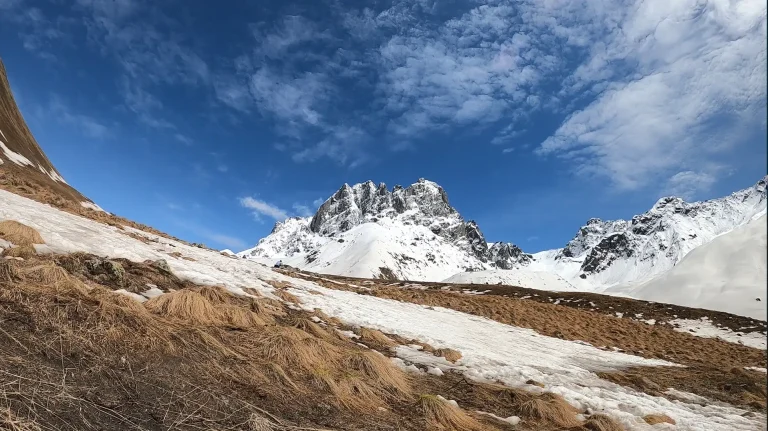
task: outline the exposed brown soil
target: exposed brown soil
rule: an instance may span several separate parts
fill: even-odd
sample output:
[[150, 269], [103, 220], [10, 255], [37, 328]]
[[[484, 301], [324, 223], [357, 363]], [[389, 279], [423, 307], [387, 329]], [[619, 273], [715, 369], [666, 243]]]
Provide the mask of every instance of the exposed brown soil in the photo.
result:
[[[470, 423], [482, 430], [507, 429], [504, 424], [473, 409], [522, 417], [517, 429], [561, 429], [560, 420], [585, 430], [574, 409], [553, 396], [536, 396], [523, 391], [509, 389], [490, 403], [480, 394], [497, 393], [499, 389], [465, 389], [454, 384], [461, 378], [450, 374], [445, 378], [406, 375], [379, 354], [335, 334], [330, 320], [319, 324], [309, 320], [310, 314], [288, 308], [283, 303], [263, 297], [236, 297], [222, 288], [197, 286], [179, 280], [156, 262], [109, 261], [81, 253], [70, 255], [33, 256], [23, 261], [0, 261], [0, 424], [0, 429], [83, 430], [270, 430], [317, 429], [415, 430], [436, 429], [445, 424]], [[170, 293], [141, 304], [124, 295], [110, 292], [116, 288], [142, 292], [148, 282]], [[435, 403], [438, 395], [461, 400], [459, 409]]]
[[[734, 374], [729, 370], [751, 366], [766, 367], [766, 351], [710, 338], [703, 338], [675, 331], [670, 326], [650, 325], [632, 320], [547, 302], [494, 295], [470, 295], [455, 291], [411, 289], [372, 283], [361, 284], [358, 279], [354, 282], [366, 288], [339, 287], [340, 277], [331, 282], [323, 277], [293, 271], [292, 276], [305, 278], [331, 289], [353, 290], [361, 294], [431, 306], [439, 306], [492, 319], [503, 323], [532, 329], [544, 335], [570, 340], [585, 341], [599, 348], [617, 348], [625, 352], [649, 358], [663, 359], [688, 366], [684, 368], [663, 367], [634, 369], [628, 373], [648, 377], [652, 381], [659, 376], [658, 384], [748, 408], [763, 410], [766, 401], [765, 374], [753, 372]], [[654, 395], [668, 396], [646, 385], [633, 385], [619, 372], [604, 377], [617, 383], [624, 384]]]

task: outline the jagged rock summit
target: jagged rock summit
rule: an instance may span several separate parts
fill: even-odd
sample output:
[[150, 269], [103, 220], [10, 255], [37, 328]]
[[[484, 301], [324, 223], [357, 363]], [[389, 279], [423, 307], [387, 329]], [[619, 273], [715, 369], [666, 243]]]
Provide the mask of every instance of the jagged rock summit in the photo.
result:
[[[395, 259], [396, 269], [381, 262], [381, 267], [360, 270], [368, 276], [380, 276], [384, 267], [384, 273], [406, 278], [424, 275], [417, 268], [423, 266], [450, 266], [442, 269], [456, 272], [494, 268], [510, 269], [527, 264], [531, 257], [514, 244], [499, 243], [489, 244], [475, 221], [466, 221], [450, 203], [444, 189], [434, 182], [422, 178], [408, 187], [397, 185], [390, 190], [384, 183], [376, 184], [371, 181], [353, 185], [345, 184], [320, 206], [312, 218], [292, 218], [276, 224], [271, 234], [252, 249], [239, 253], [246, 257], [290, 258], [304, 256], [304, 265], [312, 265], [321, 253], [321, 249], [331, 242], [343, 245], [347, 240], [360, 242], [357, 233], [361, 230], [377, 230], [374, 235], [381, 236], [385, 234], [372, 226], [385, 227], [391, 234], [393, 229], [401, 232], [395, 242], [400, 243], [409, 238], [399, 248], [380, 252]], [[446, 252], [454, 257], [443, 256]]]

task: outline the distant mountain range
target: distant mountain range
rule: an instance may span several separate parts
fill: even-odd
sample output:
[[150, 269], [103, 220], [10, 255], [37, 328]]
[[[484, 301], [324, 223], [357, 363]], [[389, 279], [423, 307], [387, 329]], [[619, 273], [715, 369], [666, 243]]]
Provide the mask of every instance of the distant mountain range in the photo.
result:
[[396, 186], [390, 191], [384, 183], [377, 185], [370, 181], [352, 186], [345, 184], [320, 207], [313, 217], [293, 218], [277, 223], [271, 233], [253, 248], [237, 253], [241, 257], [273, 261], [279, 259], [290, 265], [314, 272], [363, 277], [377, 277], [440, 282], [463, 271], [508, 270], [553, 274], [563, 280], [560, 288], [600, 291], [612, 286], [646, 281], [672, 268], [688, 253], [718, 236], [746, 223], [766, 210], [766, 176], [751, 187], [722, 198], [690, 203], [676, 197], [663, 197], [648, 211], [629, 220], [606, 221], [590, 219], [563, 248], [530, 254], [511, 243], [488, 243], [476, 222], [465, 220], [450, 204], [445, 190], [436, 183], [423, 179], [407, 187]]

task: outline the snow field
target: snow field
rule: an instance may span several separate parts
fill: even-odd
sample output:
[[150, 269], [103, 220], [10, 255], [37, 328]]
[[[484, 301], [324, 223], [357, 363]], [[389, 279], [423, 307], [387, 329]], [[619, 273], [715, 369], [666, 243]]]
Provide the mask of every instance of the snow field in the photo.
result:
[[[576, 407], [605, 413], [619, 420], [630, 430], [652, 430], [641, 418], [645, 414], [664, 413], [675, 419], [679, 430], [761, 430], [766, 416], [742, 417], [744, 410], [729, 406], [703, 405], [651, 396], [599, 379], [595, 373], [633, 366], [675, 366], [665, 361], [651, 360], [540, 335], [533, 331], [438, 307], [427, 307], [343, 291], [328, 289], [305, 280], [289, 278], [255, 262], [223, 256], [219, 253], [190, 246], [130, 228], [125, 228], [156, 241], [146, 244], [121, 233], [119, 229], [57, 210], [49, 206], [0, 190], [0, 219], [13, 219], [37, 229], [46, 241], [48, 250], [61, 253], [84, 251], [103, 256], [124, 258], [136, 261], [165, 259], [176, 276], [201, 284], [220, 284], [237, 294], [245, 294], [242, 287], [251, 287], [270, 297], [273, 289], [265, 280], [285, 281], [296, 287], [289, 290], [302, 301], [301, 307], [309, 310], [317, 308], [350, 324], [364, 326], [420, 340], [438, 348], [454, 348], [464, 356], [455, 364], [413, 348], [401, 347], [396, 351], [402, 360], [426, 369], [457, 370], [470, 378], [500, 381], [511, 386], [522, 386], [535, 391], [523, 382], [533, 379], [546, 385], [546, 389], [562, 396]], [[168, 253], [176, 250], [196, 261], [171, 258]], [[317, 291], [322, 295], [310, 294], [309, 290]]]
[[472, 284], [487, 284], [492, 285], [499, 284], [551, 291], [576, 291], [575, 287], [567, 281], [558, 275], [552, 273], [519, 269], [507, 270], [497, 270], [491, 270], [467, 272], [459, 273], [441, 281], [447, 283]]

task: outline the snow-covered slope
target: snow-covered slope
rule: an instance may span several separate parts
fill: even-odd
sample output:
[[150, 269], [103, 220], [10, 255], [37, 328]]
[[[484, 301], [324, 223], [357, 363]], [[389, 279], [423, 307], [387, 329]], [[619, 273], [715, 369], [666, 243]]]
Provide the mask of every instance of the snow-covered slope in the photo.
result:
[[529, 269], [557, 273], [580, 289], [601, 291], [608, 287], [623, 284], [644, 282], [672, 268], [691, 251], [711, 241], [716, 237], [746, 223], [766, 208], [766, 176], [752, 187], [734, 193], [723, 198], [700, 202], [688, 203], [679, 198], [671, 197], [662, 198], [648, 211], [629, 220], [604, 221], [591, 219], [564, 248], [534, 254]]
[[[255, 288], [263, 295], [271, 297], [274, 290], [266, 281], [275, 280], [291, 284], [290, 292], [300, 299], [300, 306], [308, 310], [318, 309], [351, 325], [365, 326], [425, 342], [437, 348], [454, 348], [463, 354], [459, 364], [453, 364], [429, 354], [403, 346], [396, 351], [399, 358], [421, 365], [456, 371], [472, 379], [488, 379], [515, 387], [532, 387], [525, 382], [531, 379], [546, 385], [547, 390], [561, 395], [570, 403], [582, 410], [589, 409], [618, 419], [628, 431], [650, 431], [657, 428], [642, 421], [644, 415], [662, 412], [674, 418], [678, 430], [713, 431], [762, 429], [766, 419], [763, 413], [748, 414], [745, 410], [727, 405], [680, 402], [639, 392], [601, 379], [597, 372], [620, 370], [630, 367], [672, 365], [668, 362], [599, 349], [592, 346], [542, 335], [530, 330], [440, 307], [430, 307], [327, 288], [306, 280], [291, 278], [251, 261], [226, 257], [217, 252], [190, 246], [177, 241], [125, 227], [126, 231], [153, 240], [146, 243], [127, 235], [121, 229], [69, 214], [19, 196], [0, 190], [0, 220], [17, 220], [38, 230], [47, 244], [40, 249], [58, 252], [84, 251], [112, 258], [120, 257], [137, 261], [167, 259], [172, 272], [183, 279], [203, 284], [220, 285], [239, 295], [245, 295], [243, 288]], [[173, 258], [175, 252], [192, 259]]]
[[531, 271], [522, 269], [508, 270], [489, 270], [458, 273], [442, 281], [448, 283], [471, 284], [498, 284], [553, 291], [576, 291], [575, 287], [558, 275], [547, 272]]
[[457, 272], [495, 268], [511, 269], [526, 265], [531, 257], [512, 244], [487, 243], [475, 221], [465, 221], [449, 203], [445, 191], [434, 182], [421, 179], [407, 188], [397, 186], [391, 191], [383, 184], [376, 185], [371, 181], [351, 186], [346, 184], [327, 200], [312, 218], [291, 218], [276, 224], [270, 235], [260, 241], [254, 248], [238, 253], [241, 257], [279, 259], [289, 265], [312, 271], [349, 276], [372, 277], [382, 276], [425, 281], [438, 281]]
[[765, 320], [766, 316], [766, 293], [767, 281], [766, 262], [768, 258], [768, 244], [766, 240], [766, 217], [764, 213], [747, 224], [715, 238], [710, 242], [695, 249], [688, 254], [672, 269], [649, 281], [638, 285], [618, 286], [607, 289], [605, 293], [626, 295], [634, 298], [662, 302], [667, 302], [699, 308], [714, 309]]

